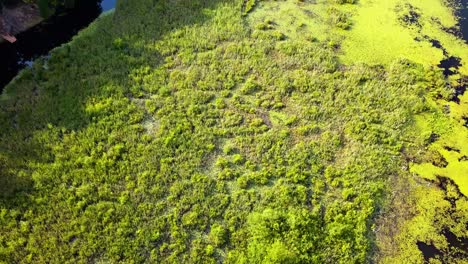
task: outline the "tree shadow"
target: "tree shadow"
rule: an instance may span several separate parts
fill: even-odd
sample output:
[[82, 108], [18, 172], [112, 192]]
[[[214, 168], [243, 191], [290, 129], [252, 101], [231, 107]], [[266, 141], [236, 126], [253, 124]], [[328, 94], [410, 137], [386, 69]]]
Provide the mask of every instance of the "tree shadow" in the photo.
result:
[[34, 192], [32, 174], [35, 168], [43, 164], [53, 163], [55, 158], [52, 153], [51, 149], [54, 142], [60, 142], [63, 138], [63, 134], [78, 132], [97, 122], [96, 116], [88, 107], [100, 100], [108, 99], [112, 100], [113, 96], [133, 97], [131, 87], [136, 85], [130, 76], [132, 70], [144, 66], [156, 67], [163, 62], [163, 55], [152, 50], [150, 57], [144, 50], [153, 43], [178, 28], [204, 23], [210, 19], [206, 11], [228, 0], [180, 0], [176, 1], [162, 0], [122, 0], [117, 3], [116, 12], [99, 18], [99, 21], [80, 33], [72, 42], [52, 51], [50, 57], [37, 59], [31, 67], [21, 72], [18, 77], [7, 86], [0, 100], [0, 153], [5, 163], [0, 168], [0, 176], [5, 178], [1, 182], [4, 190], [9, 189], [8, 198], [0, 199], [1, 206], [10, 207], [8, 200], [27, 196]]
[[[0, 56], [2, 60], [0, 64], [0, 90], [12, 80], [17, 75], [19, 71], [27, 67], [34, 60], [42, 56], [46, 56], [51, 49], [67, 42], [82, 29], [87, 26], [101, 14], [101, 0], [81, 0], [72, 8], [67, 8], [63, 7], [56, 11], [56, 13], [39, 24], [16, 35], [18, 40], [14, 43], [8, 43], [0, 40]], [[32, 13], [37, 17], [39, 12], [33, 5], [24, 5], [28, 8], [33, 9]]]

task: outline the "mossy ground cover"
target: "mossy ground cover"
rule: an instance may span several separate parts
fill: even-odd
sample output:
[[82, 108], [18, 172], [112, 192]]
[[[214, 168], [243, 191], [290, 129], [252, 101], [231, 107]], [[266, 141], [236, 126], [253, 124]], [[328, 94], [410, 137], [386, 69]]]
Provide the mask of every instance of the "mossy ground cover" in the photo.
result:
[[[417, 116], [408, 138], [413, 138], [416, 145], [425, 146], [415, 156], [411, 155], [407, 156], [411, 175], [405, 182], [414, 184], [410, 192], [404, 192], [405, 187], [395, 188], [395, 192], [402, 192], [400, 200], [396, 194], [393, 203], [399, 213], [392, 211], [383, 217], [391, 219], [382, 225], [385, 235], [378, 239], [383, 253], [379, 260], [386, 263], [420, 263], [420, 247], [415, 247], [415, 241], [424, 242], [430, 250], [424, 252], [426, 261], [449, 263], [465, 263], [461, 260], [452, 256], [457, 255], [463, 259], [467, 253], [457, 251], [456, 243], [450, 240], [449, 232], [456, 233], [457, 241], [466, 241], [466, 218], [459, 215], [466, 215], [466, 197], [468, 193], [468, 166], [467, 157], [468, 131], [466, 125], [466, 117], [468, 113], [467, 94], [456, 93], [455, 96], [437, 96], [428, 98], [428, 112]], [[467, 64], [468, 46], [465, 42], [453, 33], [458, 25], [453, 12], [459, 2], [433, 1], [368, 1], [364, 0], [347, 10], [351, 15], [351, 29], [343, 34], [341, 61], [347, 64], [359, 62], [386, 65], [399, 58], [405, 58], [420, 63], [428, 69], [437, 67], [441, 60], [451, 57], [459, 57], [463, 63], [444, 72], [449, 76], [444, 80], [431, 70], [426, 70], [429, 82], [424, 85], [433, 91], [441, 90], [437, 87], [463, 90], [466, 85]], [[439, 186], [446, 181], [445, 177], [451, 179], [449, 191]], [[392, 215], [398, 215], [402, 224], [393, 226], [390, 222], [396, 220]], [[416, 177], [421, 177], [433, 183], [422, 181]], [[411, 203], [408, 207], [403, 203]], [[466, 247], [466, 243], [461, 246]]]
[[[383, 233], [396, 229], [376, 226], [375, 219], [386, 207], [394, 209], [400, 198], [389, 200], [395, 179], [411, 179], [404, 154], [418, 156], [417, 152], [429, 146], [425, 135], [411, 132], [419, 116], [441, 112], [427, 100], [444, 95], [448, 90], [441, 72], [428, 76], [426, 67], [406, 60], [395, 60], [383, 66], [342, 63], [340, 46], [352, 24], [352, 11], [358, 7], [333, 1], [161, 1], [136, 0], [119, 2], [115, 13], [102, 17], [70, 43], [53, 51], [50, 58], [39, 60], [8, 86], [0, 104], [0, 165], [2, 196], [0, 200], [0, 261], [31, 263], [146, 262], [179, 263], [362, 263], [370, 261], [378, 244], [382, 261], [402, 261], [408, 256], [417, 263], [425, 259], [415, 243], [435, 241], [442, 251], [450, 247], [437, 232], [445, 227], [461, 238], [464, 231], [454, 216], [435, 224], [433, 220], [439, 212], [450, 212], [466, 220], [466, 200], [450, 182], [445, 189], [423, 188], [416, 182], [410, 201], [412, 218], [405, 215], [396, 219], [406, 219], [399, 228], [410, 232]], [[433, 191], [440, 206], [429, 206], [421, 197]], [[427, 86], [434, 80], [443, 81], [442, 87]], [[444, 202], [444, 194], [455, 202], [455, 207]], [[384, 244], [387, 237], [395, 238], [395, 242]], [[446, 257], [456, 260], [457, 254]]]
[[[461, 57], [463, 61], [468, 60], [468, 55], [464, 41], [451, 34], [444, 31], [444, 29], [455, 27], [457, 22], [453, 14], [453, 9], [445, 2], [440, 0], [418, 1], [411, 1], [389, 0], [383, 1], [361, 0], [349, 11], [352, 15], [352, 26], [350, 31], [345, 33], [346, 37], [343, 43], [343, 53], [342, 60], [347, 63], [364, 62], [374, 64], [388, 64], [396, 59], [405, 58], [426, 65], [437, 65], [444, 57], [443, 51], [439, 48], [433, 46], [428, 39], [435, 39], [453, 56]], [[461, 70], [464, 74], [468, 73], [468, 66], [463, 65]]]
[[437, 141], [430, 145], [429, 149], [435, 153], [436, 157], [434, 157], [432, 161], [419, 164], [413, 164], [411, 170], [413, 172], [429, 179], [434, 180], [439, 176], [443, 176], [451, 178], [459, 187], [462, 194], [468, 196], [468, 173], [467, 157], [468, 151], [468, 140], [463, 140], [468, 138], [468, 131], [463, 125], [458, 123], [454, 120], [447, 121], [442, 121], [444, 126], [441, 131], [434, 129], [434, 126], [427, 127], [423, 125], [429, 120], [437, 122], [442, 122], [429, 116], [422, 116], [421, 125], [418, 127], [422, 133], [435, 133], [432, 135], [442, 135]]

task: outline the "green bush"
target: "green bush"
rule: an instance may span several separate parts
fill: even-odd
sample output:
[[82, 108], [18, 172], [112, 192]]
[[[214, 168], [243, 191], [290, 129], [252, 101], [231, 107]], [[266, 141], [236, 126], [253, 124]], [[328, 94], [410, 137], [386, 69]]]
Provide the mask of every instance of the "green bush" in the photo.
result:
[[327, 10], [329, 17], [329, 19], [330, 23], [335, 26], [344, 30], [346, 30], [350, 28], [352, 24], [349, 18], [349, 15], [337, 9], [337, 8], [332, 7]]

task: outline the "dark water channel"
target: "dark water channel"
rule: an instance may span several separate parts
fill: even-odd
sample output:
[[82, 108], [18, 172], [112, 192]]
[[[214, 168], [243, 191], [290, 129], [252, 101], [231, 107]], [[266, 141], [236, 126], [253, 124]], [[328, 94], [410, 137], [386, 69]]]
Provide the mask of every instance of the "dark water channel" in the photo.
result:
[[[459, 29], [454, 30], [453, 28], [449, 29], [446, 29], [447, 32], [453, 34], [464, 40], [468, 45], [468, 0], [455, 0], [456, 4], [459, 4], [460, 8], [456, 10], [455, 14], [458, 18], [458, 25]], [[443, 69], [443, 74], [447, 77], [458, 73], [458, 69], [464, 64], [461, 63], [468, 63], [468, 62], [463, 61], [458, 57], [450, 56], [445, 49], [438, 40], [432, 39], [428, 39], [434, 47], [441, 49], [444, 53], [445, 58], [440, 61], [439, 68]], [[459, 81], [458, 87], [454, 87], [455, 91], [454, 96], [452, 100], [460, 104], [459, 96], [464, 94], [466, 92], [468, 84], [468, 76], [463, 76]]]
[[[439, 234], [445, 237], [448, 244], [448, 250], [442, 251], [432, 244], [419, 241], [416, 243], [419, 249], [423, 254], [426, 263], [429, 263], [431, 259], [444, 259], [444, 256], [449, 255], [460, 260], [468, 259], [468, 236], [459, 237], [449, 230], [451, 228], [445, 227]], [[448, 212], [453, 215], [457, 208], [457, 202], [461, 199], [468, 199], [460, 191], [458, 187], [454, 181], [448, 178], [437, 176], [437, 186], [444, 191], [445, 195], [444, 200], [450, 203], [451, 207]], [[450, 151], [455, 151], [459, 152], [459, 150], [447, 147], [444, 148]], [[458, 195], [453, 196], [453, 191]], [[452, 191], [452, 195], [447, 194]], [[466, 227], [468, 228], [468, 223], [466, 223]]]
[[[456, 10], [455, 14], [458, 18], [458, 22], [459, 30], [447, 29], [445, 30], [449, 33], [452, 33], [465, 40], [468, 45], [468, 0], [458, 0], [457, 3], [459, 4], [460, 8]], [[439, 67], [443, 69], [446, 76], [455, 74], [456, 73], [449, 68], [454, 68], [456, 69], [461, 66], [461, 62], [460, 58], [448, 56], [446, 50], [441, 46], [439, 41], [432, 39], [430, 41], [434, 47], [442, 49], [446, 58], [440, 62]]]
[[67, 42], [82, 29], [86, 27], [102, 13], [115, 7], [116, 0], [78, 0], [74, 8], [61, 11], [34, 27], [24, 32], [17, 35], [17, 42], [12, 44], [5, 41], [0, 44], [0, 93], [3, 87], [13, 79], [21, 69], [30, 66], [33, 60], [48, 54], [50, 50]]
[[[448, 254], [460, 260], [468, 259], [468, 237], [458, 237], [447, 228], [445, 228], [440, 234], [444, 236], [448, 244], [449, 251], [453, 252], [442, 251], [432, 244], [419, 241], [416, 243], [418, 248], [422, 253], [426, 264], [428, 263], [433, 259], [443, 259], [443, 256]], [[432, 39], [425, 35], [425, 39], [431, 42], [433, 47], [441, 49], [443, 51], [445, 58], [440, 61], [439, 68], [443, 69], [443, 74], [447, 77], [458, 73], [458, 68], [464, 63], [468, 63], [457, 57], [451, 56], [438, 40]], [[459, 30], [446, 29], [448, 33], [454, 34], [463, 39], [468, 43], [468, 0], [457, 0], [461, 8], [456, 11], [456, 15], [459, 19], [458, 22]], [[457, 206], [456, 199], [466, 199], [457, 187], [456, 188], [459, 198], [447, 197], [447, 187], [449, 183], [453, 186], [456, 186], [455, 182], [447, 178], [439, 177], [439, 187], [446, 192], [446, 200], [452, 205], [451, 214]], [[459, 85], [455, 89], [453, 101], [460, 103], [458, 96], [462, 95], [467, 91], [468, 76], [463, 76], [459, 81]], [[462, 117], [465, 122], [465, 126], [468, 127], [468, 117]], [[458, 151], [454, 149], [448, 149], [452, 151]]]
[[459, 10], [457, 15], [460, 17], [459, 23], [460, 23], [460, 32], [464, 40], [468, 43], [468, 0], [461, 0], [461, 2], [462, 8]]

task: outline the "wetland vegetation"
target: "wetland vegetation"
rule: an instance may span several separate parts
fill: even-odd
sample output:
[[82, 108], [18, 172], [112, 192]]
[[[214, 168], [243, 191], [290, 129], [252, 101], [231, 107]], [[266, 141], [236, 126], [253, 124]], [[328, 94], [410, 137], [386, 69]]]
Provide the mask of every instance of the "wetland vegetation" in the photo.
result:
[[466, 263], [468, 240], [468, 95], [466, 91], [468, 71], [468, 46], [462, 38], [456, 16], [460, 3], [437, 0], [372, 1], [368, 0], [280, 0], [120, 0], [114, 13], [103, 15], [66, 44], [51, 51], [49, 57], [39, 58], [7, 85], [0, 99], [0, 263], [426, 263]]

